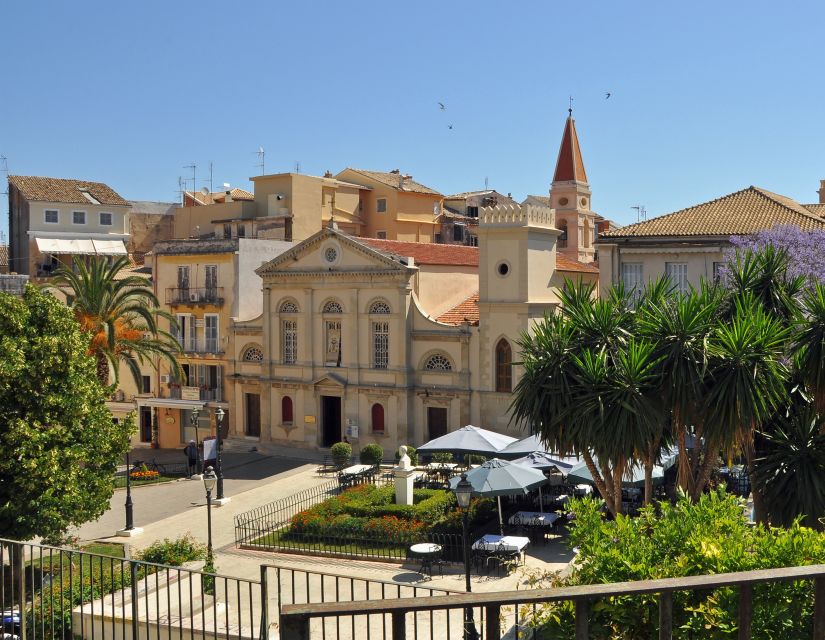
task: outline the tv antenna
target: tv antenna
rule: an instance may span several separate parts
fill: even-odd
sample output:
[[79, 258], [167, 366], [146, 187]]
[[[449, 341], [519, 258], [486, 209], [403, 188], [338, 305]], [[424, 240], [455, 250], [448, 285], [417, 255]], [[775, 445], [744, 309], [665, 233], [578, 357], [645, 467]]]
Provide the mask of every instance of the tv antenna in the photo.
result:
[[646, 221], [647, 219], [647, 215], [646, 210], [644, 205], [638, 205], [630, 207], [637, 212], [637, 222]]
[[214, 162], [210, 161], [209, 166], [209, 192], [211, 193], [213, 190], [213, 163]]
[[185, 181], [182, 176], [178, 176], [178, 188], [176, 192], [181, 203], [181, 207], [185, 205], [185, 193], [186, 195]]
[[261, 173], [260, 175], [265, 175], [265, 151], [263, 146], [259, 146], [258, 150], [255, 152], [258, 157], [258, 161], [259, 161], [257, 165], [260, 169]]
[[194, 194], [197, 189], [196, 184], [196, 164], [194, 160], [190, 165], [185, 165], [183, 168], [192, 170], [192, 188], [193, 200], [194, 198]]
[[485, 176], [484, 182], [485, 190], [489, 190], [488, 183], [489, 185], [489, 180], [487, 176]]
[[295, 173], [300, 174], [301, 172], [301, 165], [300, 161], [296, 161], [295, 164]]

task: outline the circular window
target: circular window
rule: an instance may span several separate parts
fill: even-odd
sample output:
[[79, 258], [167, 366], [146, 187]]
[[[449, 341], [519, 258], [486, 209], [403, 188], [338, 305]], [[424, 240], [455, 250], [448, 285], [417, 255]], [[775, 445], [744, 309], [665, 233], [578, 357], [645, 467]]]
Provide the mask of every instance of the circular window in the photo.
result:
[[336, 262], [338, 258], [338, 250], [334, 247], [327, 247], [324, 252], [324, 257], [327, 262], [332, 264]]
[[565, 197], [561, 197], [558, 202], [560, 206], [564, 206], [568, 204], [569, 200]]
[[587, 199], [585, 198], [581, 198], [580, 202], [581, 204], [581, 206], [586, 207], [587, 205]]
[[499, 275], [503, 277], [508, 276], [510, 268], [506, 262], [500, 262], [496, 268]]

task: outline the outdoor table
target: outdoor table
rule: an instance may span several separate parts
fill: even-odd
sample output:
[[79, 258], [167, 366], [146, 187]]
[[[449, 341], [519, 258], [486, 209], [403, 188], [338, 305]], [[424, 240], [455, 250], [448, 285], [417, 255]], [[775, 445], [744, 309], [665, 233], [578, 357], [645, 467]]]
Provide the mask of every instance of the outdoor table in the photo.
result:
[[507, 551], [514, 551], [522, 553], [529, 544], [529, 538], [518, 536], [503, 536], [495, 534], [487, 534], [475, 541], [472, 546], [472, 549], [478, 551], [493, 548], [501, 548]]
[[428, 575], [432, 576], [432, 564], [440, 555], [442, 551], [442, 546], [434, 543], [420, 543], [410, 546], [410, 553], [420, 558], [421, 562], [418, 573], [423, 575], [426, 571]]
[[516, 525], [546, 527], [553, 527], [560, 516], [555, 513], [549, 513], [526, 511], [519, 511], [511, 516], [508, 521], [509, 524]]
[[429, 471], [450, 471], [458, 467], [458, 463], [428, 463], [425, 468]]
[[357, 475], [365, 473], [372, 469], [372, 466], [363, 464], [356, 464], [358, 465], [353, 465], [342, 470], [341, 469], [340, 475], [344, 476], [351, 475]]
[[592, 486], [585, 484], [579, 484], [574, 487], [574, 496], [584, 496], [592, 494]]

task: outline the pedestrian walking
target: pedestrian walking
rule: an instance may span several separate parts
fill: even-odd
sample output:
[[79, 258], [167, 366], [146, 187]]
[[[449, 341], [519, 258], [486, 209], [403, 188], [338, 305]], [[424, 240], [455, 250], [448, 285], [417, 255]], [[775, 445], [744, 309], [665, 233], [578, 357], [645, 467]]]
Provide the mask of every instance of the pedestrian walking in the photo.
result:
[[190, 440], [188, 444], [184, 449], [184, 452], [187, 457], [188, 465], [188, 473], [189, 477], [196, 473], [199, 454], [195, 440]]

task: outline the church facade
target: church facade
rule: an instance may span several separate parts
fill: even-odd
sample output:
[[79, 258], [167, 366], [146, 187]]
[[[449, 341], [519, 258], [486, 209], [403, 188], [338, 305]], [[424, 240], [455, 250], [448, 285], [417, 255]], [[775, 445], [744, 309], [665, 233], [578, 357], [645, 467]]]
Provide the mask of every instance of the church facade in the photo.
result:
[[[235, 416], [229, 437], [311, 449], [324, 449], [346, 438], [356, 451], [367, 443], [378, 443], [389, 453], [403, 443], [415, 446], [469, 423], [519, 436], [520, 428], [510, 423], [509, 406], [521, 372], [517, 362], [519, 337], [558, 305], [558, 290], [565, 277], [597, 282], [598, 267], [586, 261], [589, 245], [579, 254], [585, 261], [558, 253], [559, 231], [554, 208], [509, 204], [479, 209], [478, 247], [400, 242], [348, 236], [332, 224], [257, 269], [263, 283], [263, 313], [252, 320], [232, 322], [230, 334], [227, 396]], [[580, 157], [572, 117], [566, 125], [559, 162], [567, 164]], [[582, 190], [581, 184], [564, 184], [564, 190]]]

